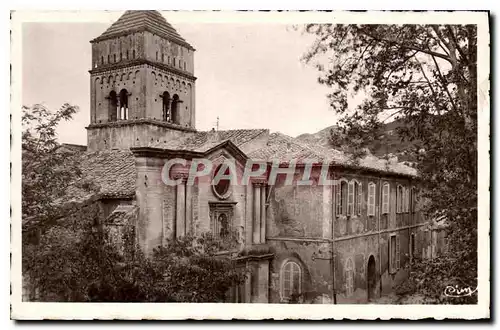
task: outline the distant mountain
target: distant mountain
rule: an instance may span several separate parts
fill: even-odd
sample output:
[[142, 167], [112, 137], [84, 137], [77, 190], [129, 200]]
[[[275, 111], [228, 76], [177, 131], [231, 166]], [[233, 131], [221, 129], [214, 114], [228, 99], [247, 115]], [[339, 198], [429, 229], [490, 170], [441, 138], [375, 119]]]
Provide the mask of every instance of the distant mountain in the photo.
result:
[[331, 147], [330, 134], [331, 130], [335, 130], [339, 128], [335, 125], [333, 125], [325, 128], [315, 133], [305, 133], [298, 136], [295, 139], [300, 142], [314, 145], [320, 144], [318, 145], [324, 146]]
[[[375, 155], [382, 158], [384, 155], [391, 154], [398, 157], [398, 161], [412, 161], [405, 151], [411, 149], [414, 145], [413, 143], [406, 141], [402, 142], [397, 132], [397, 128], [405, 124], [401, 121], [394, 121], [384, 125], [382, 132], [379, 137], [373, 144], [369, 146], [370, 151]], [[334, 125], [325, 128], [315, 133], [307, 133], [299, 135], [295, 139], [299, 142], [333, 148], [338, 147], [333, 145], [330, 138], [332, 130], [337, 130], [338, 126]]]

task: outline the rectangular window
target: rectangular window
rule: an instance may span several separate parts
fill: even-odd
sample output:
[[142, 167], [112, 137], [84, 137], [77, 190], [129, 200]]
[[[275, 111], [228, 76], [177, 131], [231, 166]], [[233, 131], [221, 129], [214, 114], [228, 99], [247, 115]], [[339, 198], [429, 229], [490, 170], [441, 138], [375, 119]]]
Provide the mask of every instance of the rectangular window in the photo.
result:
[[413, 232], [410, 237], [410, 258], [413, 259], [415, 251], [415, 235]]
[[371, 183], [370, 182], [368, 189], [368, 216], [374, 216], [375, 214], [375, 191], [376, 187], [375, 184]]
[[417, 191], [415, 187], [412, 187], [411, 192], [411, 209], [412, 213], [415, 213], [416, 211], [417, 195]]
[[382, 214], [388, 214], [389, 212], [389, 191], [390, 187], [388, 183], [385, 183], [383, 187], [382, 198]]
[[397, 234], [392, 234], [390, 237], [390, 244], [389, 249], [390, 253], [389, 260], [389, 270], [391, 273], [395, 273], [400, 267], [400, 242], [399, 235]]
[[341, 214], [341, 183], [339, 183], [334, 186], [335, 191], [335, 212], [337, 215]]
[[361, 185], [359, 182], [355, 181], [354, 184], [354, 214], [359, 215], [361, 214], [362, 202], [362, 192]]
[[400, 269], [400, 238], [398, 234], [396, 237], [396, 260], [395, 267], [396, 265], [396, 270]]
[[390, 238], [390, 244], [389, 249], [390, 253], [389, 258], [389, 270], [391, 273], [394, 272], [395, 268], [396, 258], [396, 235], [391, 235]]
[[409, 213], [410, 209], [410, 189], [408, 188], [405, 189], [406, 195], [406, 200], [405, 205], [406, 209], [406, 213]]
[[347, 214], [351, 215], [354, 214], [354, 183], [355, 182], [351, 181], [348, 186], [348, 207]]
[[336, 186], [336, 211], [337, 215], [346, 215], [347, 209], [348, 187], [348, 183], [345, 181], [340, 181]]
[[403, 187], [399, 185], [397, 185], [396, 194], [396, 213], [402, 213], [403, 199]]

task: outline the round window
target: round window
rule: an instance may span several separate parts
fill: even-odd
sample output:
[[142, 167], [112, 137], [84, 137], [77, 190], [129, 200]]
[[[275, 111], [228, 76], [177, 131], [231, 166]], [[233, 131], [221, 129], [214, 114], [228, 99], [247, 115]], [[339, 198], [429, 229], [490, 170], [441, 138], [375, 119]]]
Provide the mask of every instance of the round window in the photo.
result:
[[[222, 177], [218, 182], [214, 182], [212, 186], [214, 191], [219, 198], [225, 198], [229, 197], [230, 192], [229, 191], [230, 184], [230, 180], [226, 178]], [[214, 172], [214, 179], [215, 177], [219, 177], [222, 175], [227, 176], [230, 174], [229, 167], [225, 166], [225, 171], [222, 166], [222, 164], [219, 164]], [[221, 172], [223, 169], [224, 171], [223, 173]]]

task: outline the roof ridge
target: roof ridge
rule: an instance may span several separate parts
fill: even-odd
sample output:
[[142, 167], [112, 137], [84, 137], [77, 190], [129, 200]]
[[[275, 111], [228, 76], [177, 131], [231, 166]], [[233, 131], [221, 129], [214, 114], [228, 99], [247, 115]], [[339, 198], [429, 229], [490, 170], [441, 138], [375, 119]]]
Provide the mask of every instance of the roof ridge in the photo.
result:
[[149, 31], [172, 41], [177, 42], [194, 50], [194, 49], [177, 31], [165, 18], [161, 13], [155, 10], [127, 10], [99, 36], [91, 42], [109, 39], [121, 35], [126, 34], [129, 32], [139, 30], [149, 30]]

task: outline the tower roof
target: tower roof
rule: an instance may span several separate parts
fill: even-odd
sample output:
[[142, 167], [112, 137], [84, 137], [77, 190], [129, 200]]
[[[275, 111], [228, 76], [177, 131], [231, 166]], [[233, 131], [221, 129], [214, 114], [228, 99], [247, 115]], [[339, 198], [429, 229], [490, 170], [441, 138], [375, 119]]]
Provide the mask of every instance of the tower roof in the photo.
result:
[[128, 10], [102, 34], [90, 42], [96, 42], [139, 31], [144, 31], [146, 30], [167, 39], [194, 50], [194, 49], [173, 27], [157, 10]]

